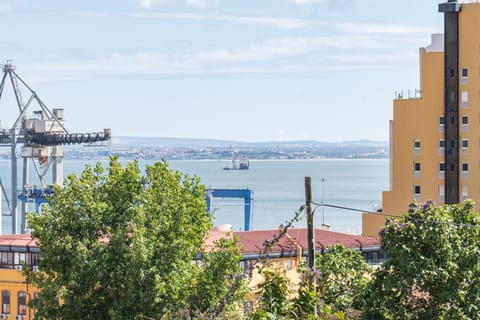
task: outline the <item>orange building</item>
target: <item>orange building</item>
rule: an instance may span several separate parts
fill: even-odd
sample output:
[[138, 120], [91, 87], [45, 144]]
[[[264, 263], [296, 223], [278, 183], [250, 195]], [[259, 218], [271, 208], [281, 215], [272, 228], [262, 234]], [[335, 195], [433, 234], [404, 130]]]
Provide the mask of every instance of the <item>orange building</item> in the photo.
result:
[[[432, 200], [438, 204], [449, 204], [458, 203], [468, 198], [472, 199], [478, 203], [480, 199], [480, 141], [479, 137], [480, 121], [480, 35], [480, 3], [461, 3], [454, 0], [439, 5], [439, 11], [444, 13], [445, 25], [444, 34], [434, 34], [430, 45], [420, 49], [420, 92], [412, 97], [398, 94], [393, 102], [393, 120], [390, 125], [390, 190], [383, 192], [382, 208], [384, 213], [398, 215], [405, 213], [412, 202]], [[373, 214], [363, 214], [362, 225], [363, 235], [376, 235], [385, 223], [385, 217]]]
[[31, 238], [29, 234], [20, 234], [16, 235], [0, 235], [0, 291], [1, 296], [0, 319], [19, 320], [26, 320], [33, 319], [34, 311], [26, 306], [28, 301], [34, 298], [38, 291], [37, 289], [26, 283], [21, 271], [24, 262], [33, 269], [37, 269], [40, 257], [39, 254], [39, 248]]

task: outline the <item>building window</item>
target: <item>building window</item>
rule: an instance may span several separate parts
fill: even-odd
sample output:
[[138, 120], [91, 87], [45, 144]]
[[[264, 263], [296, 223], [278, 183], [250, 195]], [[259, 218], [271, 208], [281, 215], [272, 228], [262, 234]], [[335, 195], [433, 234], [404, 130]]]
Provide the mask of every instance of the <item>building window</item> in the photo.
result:
[[444, 172], [445, 170], [445, 163], [441, 162], [443, 163], [439, 163], [439, 170], [440, 172]]
[[461, 192], [461, 200], [466, 200], [468, 197], [468, 186], [466, 185], [462, 185]]
[[415, 185], [414, 188], [414, 194], [416, 195], [420, 195], [421, 191], [421, 187], [419, 185]]
[[462, 116], [461, 121], [462, 121], [462, 125], [461, 128], [463, 131], [467, 131], [468, 129], [468, 116]]
[[440, 179], [444, 179], [445, 177], [446, 166], [444, 162], [440, 163], [439, 164], [439, 177]]
[[450, 146], [451, 148], [455, 148], [455, 140], [452, 139], [450, 142]]
[[288, 271], [292, 270], [292, 261], [291, 259], [287, 259], [285, 262], [285, 270]]
[[414, 163], [414, 171], [420, 171], [421, 169], [421, 164], [419, 163]]
[[414, 140], [413, 145], [414, 149], [413, 152], [414, 150], [414, 155], [418, 155], [420, 154], [420, 150], [421, 144], [420, 140]]
[[2, 314], [10, 314], [10, 291], [6, 290], [3, 290], [2, 293]]
[[440, 132], [444, 132], [445, 130], [445, 125], [446, 121], [445, 116], [440, 116], [439, 119], [439, 130]]
[[20, 291], [19, 293], [18, 291], [18, 315], [26, 315], [27, 311], [27, 303], [26, 294], [24, 291]]
[[468, 69], [467, 68], [463, 68], [462, 71], [462, 77], [468, 77]]
[[445, 148], [445, 140], [444, 139], [440, 139], [439, 142], [439, 148]]
[[455, 69], [451, 68], [450, 71], [450, 77], [453, 78], [455, 77]]
[[461, 91], [461, 101], [462, 107], [467, 107], [468, 105], [468, 93], [467, 91], [463, 91], [462, 93]]
[[462, 139], [462, 147], [463, 149], [467, 149], [468, 147], [468, 139]]
[[440, 202], [444, 202], [445, 198], [445, 186], [443, 185], [439, 185], [439, 200]]
[[462, 171], [464, 172], [468, 172], [468, 163], [462, 163]]
[[244, 270], [244, 275], [249, 279], [251, 278], [253, 271], [254, 267], [254, 263], [255, 264], [253, 260], [242, 260], [240, 261], [240, 265]]

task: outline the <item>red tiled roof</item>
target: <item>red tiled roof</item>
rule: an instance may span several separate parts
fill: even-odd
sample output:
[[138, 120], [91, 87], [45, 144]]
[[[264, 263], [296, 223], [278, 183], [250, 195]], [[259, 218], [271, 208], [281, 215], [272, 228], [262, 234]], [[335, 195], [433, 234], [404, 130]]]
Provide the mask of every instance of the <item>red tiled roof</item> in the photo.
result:
[[8, 248], [12, 247], [23, 248], [30, 250], [35, 248], [36, 250], [34, 251], [38, 251], [38, 246], [35, 240], [31, 238], [30, 234], [18, 234], [16, 235], [0, 235], [0, 248]]
[[[347, 234], [319, 229], [315, 229], [315, 249], [318, 251], [324, 250], [329, 246], [340, 243], [350, 249], [364, 250], [370, 248], [376, 248], [380, 247], [380, 242], [378, 238]], [[242, 254], [258, 254], [263, 248], [264, 241], [273, 239], [279, 232], [278, 230], [263, 230], [259, 231], [246, 231], [234, 232], [234, 235], [238, 237], [243, 247]], [[307, 228], [292, 228], [288, 230], [287, 235], [282, 238], [278, 245], [275, 246], [270, 250], [277, 253], [296, 250], [295, 245], [300, 245], [303, 250], [307, 250]]]
[[[279, 233], [279, 230], [263, 230], [261, 231], [246, 231], [234, 232], [233, 234], [239, 238], [239, 241], [242, 246], [242, 252], [244, 255], [249, 254], [259, 254], [265, 247], [264, 245], [265, 241], [270, 241], [275, 238], [276, 238]], [[278, 243], [271, 248], [271, 252], [283, 252], [283, 253], [296, 251], [296, 244], [287, 238], [289, 237], [283, 236]]]
[[[340, 243], [347, 248], [360, 250], [380, 248], [380, 242], [378, 238], [360, 236], [319, 229], [315, 229], [315, 246], [316, 251], [320, 251], [324, 250], [329, 246]], [[246, 231], [233, 232], [233, 235], [238, 237], [239, 241], [242, 246], [242, 255], [255, 255], [260, 253], [264, 248], [265, 241], [270, 241], [278, 236], [279, 230], [272, 230]], [[289, 254], [297, 251], [299, 245], [303, 251], [307, 250], [307, 228], [290, 228], [285, 236], [269, 250], [272, 253]], [[20, 234], [16, 235], [0, 235], [0, 248], [11, 248], [9, 247], [24, 248], [30, 251], [38, 251], [38, 245], [35, 240], [31, 238], [30, 234]], [[211, 231], [209, 238], [206, 240], [205, 247], [208, 251], [214, 241], [226, 236], [230, 233], [219, 231]]]

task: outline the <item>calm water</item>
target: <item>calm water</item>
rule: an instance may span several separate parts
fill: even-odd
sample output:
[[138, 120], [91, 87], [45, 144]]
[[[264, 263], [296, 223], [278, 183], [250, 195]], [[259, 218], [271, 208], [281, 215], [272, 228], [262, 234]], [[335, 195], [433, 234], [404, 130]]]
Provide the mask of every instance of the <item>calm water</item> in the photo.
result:
[[[170, 167], [192, 175], [197, 175], [207, 187], [218, 188], [249, 188], [254, 191], [254, 206], [253, 229], [265, 229], [274, 228], [292, 217], [294, 213], [305, 201], [304, 176], [312, 176], [313, 201], [320, 203], [324, 199], [325, 203], [367, 210], [371, 210], [373, 205], [381, 203], [381, 192], [388, 189], [388, 160], [380, 160], [321, 160], [251, 161], [250, 170], [246, 171], [222, 170], [229, 163], [225, 161], [170, 161]], [[315, 215], [315, 225], [320, 226], [323, 220], [328, 224], [332, 225], [332, 230], [351, 233], [361, 233], [361, 214], [356, 212], [329, 208], [317, 208]], [[232, 224], [235, 231], [243, 228], [243, 199], [222, 199], [214, 198], [215, 224]], [[81, 172], [87, 162], [83, 161], [65, 161], [65, 175]], [[8, 188], [10, 164], [7, 160], [0, 163], [0, 176]], [[3, 232], [10, 232], [10, 217], [3, 217]], [[300, 228], [307, 225], [304, 219], [295, 225]], [[141, 166], [152, 162], [141, 161]], [[4, 213], [8, 213], [5, 204], [3, 204]]]

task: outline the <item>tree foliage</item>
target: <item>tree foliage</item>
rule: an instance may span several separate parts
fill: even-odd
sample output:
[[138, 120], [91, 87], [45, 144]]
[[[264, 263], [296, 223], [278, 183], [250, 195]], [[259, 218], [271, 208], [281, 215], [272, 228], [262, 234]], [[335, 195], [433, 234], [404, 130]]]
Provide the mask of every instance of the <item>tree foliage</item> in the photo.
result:
[[480, 267], [479, 263], [480, 251], [480, 215], [476, 213], [472, 202], [467, 202], [462, 205], [445, 205], [437, 208], [431, 201], [422, 205], [412, 204], [411, 210], [400, 219], [389, 219], [381, 235], [381, 243], [388, 256], [388, 260], [374, 275], [374, 280], [362, 314], [363, 319], [480, 319]]
[[[63, 189], [58, 186], [41, 213], [28, 216], [33, 237], [39, 240], [41, 255], [40, 272], [26, 271], [27, 281], [41, 289], [39, 298], [33, 300], [38, 318], [53, 319], [152, 319], [188, 317], [192, 303], [199, 310], [206, 311], [214, 304], [218, 306], [231, 278], [237, 270], [232, 268], [239, 255], [226, 239], [205, 263], [201, 269], [191, 261], [201, 252], [212, 223], [211, 216], [205, 211], [204, 189], [197, 178], [172, 171], [166, 162], [158, 162], [150, 166], [142, 173], [137, 162], [129, 163], [124, 167], [112, 157], [107, 171], [99, 163], [94, 167], [87, 166], [80, 176], [70, 175], [65, 181]], [[194, 282], [200, 282], [208, 288], [206, 293], [190, 290]], [[214, 288], [212, 277], [225, 277], [221, 288]], [[218, 269], [215, 263], [223, 263], [223, 270]], [[195, 295], [203, 297], [203, 301], [194, 299]]]
[[368, 287], [370, 268], [359, 252], [350, 249], [346, 249], [343, 244], [337, 244], [327, 248], [326, 253], [318, 255], [316, 261], [316, 272], [319, 290], [323, 301], [335, 311], [349, 312], [353, 309], [357, 309], [361, 308], [363, 300], [363, 296]]

